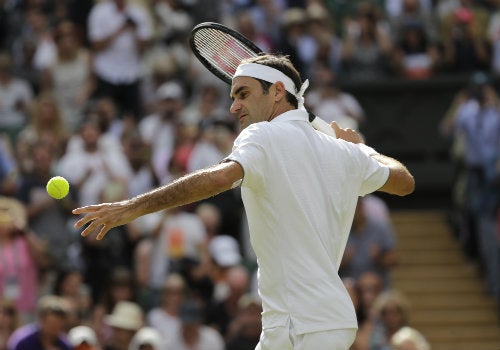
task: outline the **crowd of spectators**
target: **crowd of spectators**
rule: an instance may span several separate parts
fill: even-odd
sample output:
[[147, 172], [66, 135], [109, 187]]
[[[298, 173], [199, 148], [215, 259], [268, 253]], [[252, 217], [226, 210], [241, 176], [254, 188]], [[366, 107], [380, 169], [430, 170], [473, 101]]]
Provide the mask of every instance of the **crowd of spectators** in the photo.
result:
[[[238, 188], [180, 209], [151, 214], [109, 232], [104, 240], [82, 239], [73, 228], [72, 208], [104, 201], [115, 201], [142, 193], [197, 169], [219, 162], [230, 150], [239, 128], [229, 114], [228, 87], [208, 72], [193, 56], [186, 41], [194, 24], [206, 21], [222, 22], [240, 31], [265, 51], [286, 53], [311, 84], [305, 99], [309, 108], [327, 121], [336, 119], [343, 127], [359, 128], [367, 117], [357, 99], [339, 87], [344, 82], [368, 83], [390, 78], [423, 79], [446, 74], [466, 74], [481, 70], [493, 74], [500, 74], [500, 1], [489, 0], [389, 0], [385, 1], [257, 0], [100, 0], [0, 0], [0, 296], [0, 350], [44, 340], [36, 349], [56, 344], [59, 349], [204, 349], [253, 349], [259, 338], [261, 307], [256, 288], [255, 257], [248, 242], [246, 223]], [[361, 200], [340, 272], [357, 308], [361, 330], [352, 349], [390, 349], [416, 338], [421, 350], [429, 347], [418, 331], [409, 327], [409, 309], [404, 297], [391, 287], [390, 270], [397, 262], [396, 242], [386, 207], [374, 195]], [[68, 197], [54, 201], [45, 191], [45, 183], [54, 175], [66, 176], [72, 186]]]

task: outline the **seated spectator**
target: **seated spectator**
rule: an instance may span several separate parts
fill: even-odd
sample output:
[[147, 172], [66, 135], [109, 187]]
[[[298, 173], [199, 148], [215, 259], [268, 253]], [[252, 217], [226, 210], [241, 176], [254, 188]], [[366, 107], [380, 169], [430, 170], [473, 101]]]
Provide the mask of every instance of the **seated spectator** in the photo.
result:
[[15, 304], [13, 302], [3, 298], [0, 298], [0, 350], [6, 350], [8, 340], [15, 330], [20, 326], [18, 314]]
[[275, 43], [277, 43], [277, 51], [285, 53], [289, 55], [290, 59], [299, 72], [308, 72], [316, 56], [318, 42], [310, 34], [307, 27], [308, 17], [306, 10], [298, 7], [287, 8], [282, 14], [280, 21], [275, 18], [274, 20], [281, 25], [281, 39]]
[[100, 350], [101, 348], [99, 343], [95, 332], [92, 328], [87, 326], [81, 325], [82, 326], [77, 326], [70, 329], [68, 333], [68, 339], [71, 345], [73, 350]]
[[77, 325], [91, 325], [92, 307], [92, 302], [89, 287], [84, 284], [84, 277], [82, 272], [75, 268], [69, 268], [67, 269], [60, 269], [57, 273], [54, 283], [53, 294], [60, 296], [66, 299], [68, 303], [74, 311], [74, 320], [71, 320]]
[[63, 298], [52, 295], [45, 295], [39, 299], [37, 307], [37, 321], [33, 323], [29, 323], [17, 329], [11, 336], [8, 342], [8, 350], [22, 350], [26, 349], [35, 350], [44, 350], [53, 348], [61, 350], [71, 350], [72, 348], [66, 337], [67, 316], [69, 311], [67, 303]]
[[[112, 181], [125, 181], [129, 179], [131, 171], [128, 163], [120, 144], [110, 138], [103, 135], [97, 120], [91, 117], [85, 121], [80, 130], [79, 135], [75, 135], [71, 138], [66, 151], [57, 164], [57, 169], [61, 176], [64, 176], [78, 190], [79, 205], [86, 205], [92, 203], [99, 202], [103, 189]], [[79, 168], [79, 172], [74, 170]]]
[[311, 79], [313, 69], [319, 65], [325, 67], [335, 74], [339, 74], [341, 67], [342, 39], [336, 32], [333, 17], [326, 7], [319, 2], [312, 2], [306, 6], [307, 18], [307, 29], [308, 31], [317, 43], [316, 51], [314, 55], [314, 59], [309, 66], [309, 70], [302, 73]]
[[164, 276], [169, 272], [180, 272], [186, 269], [184, 264], [190, 264], [186, 261], [192, 260], [204, 263], [208, 261], [207, 240], [205, 229], [202, 221], [197, 215], [187, 211], [182, 208], [174, 208], [163, 212], [164, 215], [153, 232], [154, 240], [155, 243], [152, 248], [151, 257], [151, 287], [155, 289], [161, 288], [164, 282]]
[[153, 328], [149, 327], [144, 327], [139, 329], [132, 339], [128, 350], [165, 350], [164, 343], [165, 343], [163, 334], [157, 330]]
[[364, 273], [358, 278], [356, 286], [359, 299], [359, 305], [358, 324], [362, 325], [369, 317], [375, 301], [382, 292], [383, 292], [384, 288], [382, 277], [378, 274], [374, 272], [369, 271]]
[[[101, 273], [105, 276], [100, 281], [99, 287], [92, 291], [97, 295], [97, 303], [95, 303], [92, 311], [93, 322], [92, 326], [98, 333], [98, 337], [102, 340], [108, 338], [111, 333], [106, 321], [107, 315], [114, 312], [120, 302], [135, 302], [135, 292], [136, 292], [134, 280], [131, 271], [124, 267], [120, 266], [114, 266], [109, 275], [105, 272]], [[127, 306], [130, 305], [126, 303], [124, 309], [128, 311]]]
[[316, 115], [320, 117], [329, 123], [335, 120], [342, 128], [351, 128], [357, 130], [365, 120], [365, 113], [362, 107], [356, 97], [349, 93], [342, 91], [338, 83], [335, 73], [323, 65], [315, 65], [312, 81], [314, 82], [314, 88], [307, 96], [305, 100], [307, 105], [311, 106], [310, 110]]
[[55, 161], [59, 160], [61, 156], [65, 153], [70, 134], [64, 124], [59, 106], [54, 96], [48, 93], [44, 93], [38, 95], [35, 99], [30, 111], [30, 120], [28, 124], [19, 134], [16, 146], [16, 153], [18, 160], [21, 173], [26, 173], [33, 170], [33, 165], [30, 156], [31, 149], [39, 143], [43, 143], [50, 147], [51, 153]]
[[387, 77], [391, 73], [390, 60], [393, 49], [393, 42], [387, 31], [380, 26], [377, 9], [374, 4], [364, 3], [358, 9], [356, 21], [349, 25], [344, 36], [344, 42], [342, 50], [342, 78], [357, 81], [372, 81]]
[[248, 292], [250, 288], [250, 275], [247, 269], [242, 266], [237, 265], [228, 269], [223, 282], [219, 283], [220, 287], [222, 284], [226, 289], [225, 295], [218, 295], [219, 299], [214, 299], [214, 302], [208, 304], [206, 308], [206, 314], [205, 323], [215, 329], [225, 338], [228, 336], [228, 329], [232, 319], [233, 319], [237, 316], [239, 309], [239, 304], [240, 298]]
[[431, 349], [430, 345], [422, 334], [416, 329], [411, 327], [405, 326], [398, 330], [391, 338], [391, 344], [394, 350], [429, 350]]
[[367, 347], [372, 350], [384, 350], [389, 348], [392, 336], [403, 327], [409, 325], [410, 308], [409, 304], [405, 296], [400, 292], [396, 290], [388, 290], [380, 294], [374, 302], [369, 318], [358, 331], [359, 335], [358, 340], [363, 339]]
[[26, 209], [22, 203], [12, 198], [0, 196], [0, 296], [15, 303], [16, 308], [19, 313], [21, 325], [33, 321], [35, 317], [37, 296], [39, 289], [40, 271], [47, 267], [46, 248], [43, 244], [27, 226]]
[[0, 195], [5, 196], [14, 196], [18, 186], [18, 171], [17, 160], [15, 159], [12, 145], [9, 139], [4, 135], [0, 134]]
[[424, 30], [423, 23], [416, 21], [408, 21], [401, 24], [401, 38], [396, 42], [393, 55], [396, 73], [403, 77], [410, 79], [419, 79], [428, 78], [434, 76], [440, 68], [441, 60], [439, 48], [435, 43], [431, 42], [429, 38]]
[[236, 12], [235, 24], [236, 30], [243, 35], [248, 38], [260, 48], [264, 52], [273, 52], [273, 43], [269, 33], [262, 30], [256, 27], [256, 23], [252, 18], [252, 13], [247, 9]]
[[168, 165], [173, 155], [175, 144], [175, 138], [176, 128], [180, 120], [183, 109], [186, 102], [186, 97], [182, 85], [175, 81], [168, 81], [160, 86], [155, 93], [155, 108], [153, 112], [145, 117], [139, 122], [138, 126], [142, 139], [151, 149], [151, 160], [155, 174], [162, 184], [168, 178]]
[[212, 264], [211, 272], [210, 272], [215, 288], [213, 297], [217, 302], [225, 298], [228, 292], [226, 280], [228, 272], [232, 267], [239, 266], [242, 262], [243, 259], [240, 252], [240, 246], [237, 240], [228, 235], [219, 235], [212, 238], [209, 242], [208, 248]]
[[227, 107], [223, 102], [225, 101], [219, 89], [216, 85], [205, 84], [201, 87], [199, 92], [194, 96], [190, 100], [182, 114], [181, 121], [186, 124], [193, 124], [198, 126], [202, 129], [211, 124], [217, 121], [222, 121], [231, 122], [232, 120], [229, 115]]
[[170, 340], [166, 347], [178, 350], [188, 350], [192, 349], [203, 350], [224, 350], [225, 347], [223, 337], [213, 328], [203, 324], [203, 308], [196, 300], [187, 300], [182, 305], [180, 310], [181, 326], [171, 341]]
[[51, 145], [42, 141], [34, 144], [29, 153], [32, 163], [30, 171], [21, 175], [19, 183], [17, 197], [26, 207], [29, 225], [39, 239], [51, 247], [49, 253], [51, 268], [75, 267], [80, 265], [81, 261], [78, 252], [80, 244], [77, 236], [70, 233], [69, 221], [72, 209], [77, 206], [76, 191], [70, 185], [70, 193], [64, 199], [56, 200], [49, 196], [46, 190], [46, 185], [50, 178], [56, 175], [54, 171], [55, 156]]
[[253, 294], [247, 293], [242, 296], [238, 302], [238, 312], [231, 320], [228, 326], [226, 337], [226, 350], [254, 350], [259, 341], [262, 328], [261, 320], [262, 306], [262, 302], [258, 296]]
[[[386, 2], [386, 7], [390, 2], [392, 9], [399, 7], [399, 11], [393, 11], [387, 13], [393, 39], [396, 42], [400, 41], [403, 28], [409, 23], [420, 23], [423, 32], [423, 36], [432, 42], [436, 42], [438, 39], [438, 22], [431, 8], [432, 5], [430, 0], [390, 0]], [[395, 6], [397, 2], [399, 6]]]
[[132, 340], [137, 331], [144, 326], [144, 317], [143, 312], [139, 305], [133, 302], [127, 301], [119, 301], [113, 309], [113, 312], [105, 317], [105, 324], [109, 327], [111, 327], [111, 333], [109, 338], [104, 343], [104, 350], [128, 350]]
[[219, 208], [214, 204], [207, 202], [203, 202], [195, 207], [195, 211], [196, 215], [198, 215], [204, 224], [207, 235], [207, 239], [210, 241], [217, 235], [221, 234], [220, 230], [221, 226], [221, 212]]
[[84, 47], [82, 40], [81, 33], [75, 23], [67, 20], [64, 20], [57, 25], [54, 31], [54, 38], [56, 46], [56, 54], [53, 61], [46, 67], [42, 71], [41, 91], [49, 91], [53, 93], [61, 109], [62, 118], [66, 129], [72, 132], [77, 130], [83, 118], [83, 110], [91, 95], [95, 87], [95, 83], [91, 71], [91, 57], [88, 48]]
[[364, 214], [374, 220], [383, 222], [387, 224], [392, 225], [389, 208], [384, 200], [375, 194], [369, 194], [364, 197], [363, 202], [363, 206]]
[[156, 20], [156, 38], [155, 38], [159, 45], [163, 45], [167, 46], [179, 36], [190, 31], [193, 26], [193, 19], [192, 15], [188, 10], [183, 2], [176, 0], [162, 0], [154, 3], [151, 9]]
[[180, 309], [188, 294], [188, 288], [183, 278], [178, 274], [174, 273], [167, 276], [163, 288], [159, 297], [160, 301], [159, 305], [151, 310], [147, 313], [147, 324], [160, 332], [165, 340], [169, 341], [174, 338], [174, 334], [179, 330], [181, 324], [180, 315]]
[[360, 197], [356, 209], [353, 220], [352, 226], [340, 268], [341, 277], [351, 277], [357, 279], [365, 272], [369, 271], [373, 271], [381, 275], [386, 288], [390, 286], [390, 269], [397, 264], [398, 258], [395, 243], [395, 237], [391, 226], [379, 221], [375, 221], [365, 214], [363, 208], [364, 198]]
[[121, 144], [124, 137], [135, 130], [136, 126], [136, 122], [130, 114], [120, 113], [117, 105], [111, 97], [107, 96], [102, 96], [95, 99], [90, 110], [91, 115], [96, 117], [103, 137], [113, 140], [117, 146]]
[[2, 101], [0, 105], [0, 132], [4, 133], [8, 136], [11, 143], [15, 144], [18, 134], [28, 123], [28, 109], [34, 95], [34, 91], [27, 81], [14, 76], [13, 71], [13, 66], [12, 57], [6, 53], [0, 53], [0, 101]]
[[[445, 69], [450, 72], [455, 73], [471, 73], [478, 70], [489, 70], [491, 63], [491, 55], [490, 51], [485, 33], [480, 28], [480, 17], [473, 9], [468, 6], [456, 8], [450, 20], [450, 24], [447, 28], [442, 37]], [[487, 17], [483, 20], [487, 21]]]

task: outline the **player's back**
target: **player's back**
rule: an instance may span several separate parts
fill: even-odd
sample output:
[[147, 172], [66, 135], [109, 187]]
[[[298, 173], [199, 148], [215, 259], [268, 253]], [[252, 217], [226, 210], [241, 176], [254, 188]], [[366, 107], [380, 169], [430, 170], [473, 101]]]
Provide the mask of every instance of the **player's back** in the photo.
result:
[[315, 331], [340, 327], [355, 327], [355, 316], [348, 296], [337, 274], [339, 262], [345, 246], [356, 203], [361, 181], [355, 171], [356, 159], [350, 153], [355, 151], [353, 146], [315, 131], [301, 111], [292, 111], [279, 116], [274, 121], [253, 124], [242, 132], [235, 143], [235, 150], [229, 158], [241, 163], [245, 173], [241, 189], [250, 228], [251, 241], [259, 261], [259, 286], [263, 301], [264, 311], [263, 318], [264, 326], [278, 325], [287, 317], [292, 317], [298, 331]]

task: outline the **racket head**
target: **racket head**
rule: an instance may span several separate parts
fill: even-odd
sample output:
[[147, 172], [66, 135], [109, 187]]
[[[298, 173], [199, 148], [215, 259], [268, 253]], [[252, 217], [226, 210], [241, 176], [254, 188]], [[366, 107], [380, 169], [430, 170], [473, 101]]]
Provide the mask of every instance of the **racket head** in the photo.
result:
[[224, 25], [213, 22], [204, 22], [195, 26], [190, 34], [189, 41], [190, 46], [194, 54], [201, 63], [212, 73], [226, 83], [230, 85], [236, 69], [242, 60], [248, 58], [257, 56], [262, 53], [261, 49], [246, 37]]

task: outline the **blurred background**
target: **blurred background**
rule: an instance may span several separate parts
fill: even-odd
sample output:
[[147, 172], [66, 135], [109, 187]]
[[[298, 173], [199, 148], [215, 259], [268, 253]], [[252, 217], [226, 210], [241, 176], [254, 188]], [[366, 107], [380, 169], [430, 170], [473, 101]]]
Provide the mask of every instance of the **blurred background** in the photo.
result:
[[[263, 51], [288, 55], [310, 85], [305, 96], [306, 108], [323, 118], [360, 131], [370, 146], [405, 163], [416, 178], [416, 192], [404, 199], [376, 193], [360, 199], [340, 272], [358, 312], [359, 332], [351, 350], [429, 349], [442, 350], [491, 350], [500, 348], [500, 243], [499, 223], [500, 191], [500, 0], [59, 0], [0, 0], [0, 349], [47, 349], [48, 343], [60, 349], [253, 349], [259, 340], [261, 307], [256, 284], [256, 261], [249, 240], [239, 188], [176, 210], [151, 214], [110, 232], [103, 241], [83, 240], [73, 228], [73, 207], [128, 198], [152, 189], [190, 172], [216, 163], [229, 153], [239, 125], [229, 114], [229, 87], [213, 76], [195, 58], [188, 45], [189, 32], [197, 23], [212, 21], [225, 24], [253, 40]], [[48, 197], [44, 184], [54, 175], [66, 176], [72, 187], [69, 195], [60, 201]], [[42, 348], [35, 340], [40, 333], [47, 342]]]

